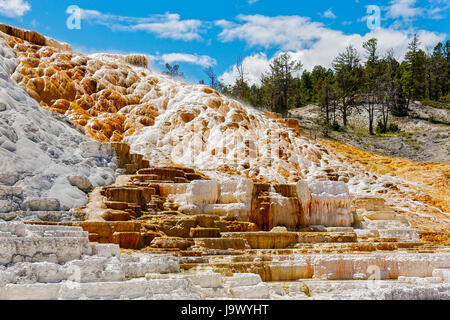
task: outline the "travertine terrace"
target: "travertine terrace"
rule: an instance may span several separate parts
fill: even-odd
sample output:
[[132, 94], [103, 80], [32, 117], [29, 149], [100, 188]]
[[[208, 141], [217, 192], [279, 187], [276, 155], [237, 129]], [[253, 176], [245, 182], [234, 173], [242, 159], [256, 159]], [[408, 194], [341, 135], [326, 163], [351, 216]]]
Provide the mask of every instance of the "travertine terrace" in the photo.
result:
[[222, 95], [206, 86], [181, 83], [150, 70], [145, 56], [137, 55], [80, 54], [71, 50], [70, 46], [33, 32], [0, 25], [0, 266], [0, 299], [383, 299], [450, 299], [449, 194], [449, 164], [419, 164], [400, 159], [381, 158], [328, 141], [316, 140], [301, 130], [296, 119], [284, 119], [278, 114], [260, 112]]

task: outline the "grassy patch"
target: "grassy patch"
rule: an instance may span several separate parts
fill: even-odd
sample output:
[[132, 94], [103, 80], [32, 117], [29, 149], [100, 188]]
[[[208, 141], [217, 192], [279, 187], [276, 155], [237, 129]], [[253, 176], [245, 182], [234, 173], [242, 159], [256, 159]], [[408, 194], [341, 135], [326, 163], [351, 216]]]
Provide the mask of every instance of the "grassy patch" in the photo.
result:
[[426, 99], [422, 101], [422, 105], [427, 106], [434, 107], [432, 108], [446, 109], [450, 109], [450, 103], [446, 102], [440, 102]]

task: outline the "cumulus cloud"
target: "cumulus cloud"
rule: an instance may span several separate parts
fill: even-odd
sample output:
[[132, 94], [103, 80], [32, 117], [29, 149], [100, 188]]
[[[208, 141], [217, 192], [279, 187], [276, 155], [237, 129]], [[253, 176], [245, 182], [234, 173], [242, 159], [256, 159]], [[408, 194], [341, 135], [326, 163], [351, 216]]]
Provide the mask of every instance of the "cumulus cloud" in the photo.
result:
[[[247, 57], [243, 61], [243, 67], [245, 74], [245, 80], [251, 85], [259, 85], [262, 74], [268, 71], [268, 67], [270, 63], [270, 60], [265, 53], [260, 53]], [[223, 83], [230, 85], [234, 84], [236, 78], [238, 74], [236, 64], [227, 71], [223, 73], [219, 80]]]
[[[290, 52], [292, 58], [300, 60], [305, 70], [311, 71], [314, 66], [319, 65], [330, 67], [335, 56], [344, 50], [348, 45], [352, 45], [362, 53], [362, 44], [371, 38], [378, 38], [380, 52], [385, 52], [392, 48], [398, 59], [402, 58], [413, 35], [410, 31], [381, 28], [370, 31], [364, 35], [356, 34], [346, 34], [341, 31], [324, 27], [322, 23], [313, 22], [308, 18], [297, 16], [291, 16], [269, 17], [257, 15], [255, 16], [238, 16], [239, 23], [223, 22], [215, 24], [223, 28], [220, 37], [222, 41], [242, 40], [252, 47], [275, 48], [279, 50], [273, 57], [269, 58], [262, 53], [245, 58], [243, 63], [249, 83], [259, 85], [261, 76], [264, 72], [269, 70], [269, 63], [282, 52]], [[417, 32], [423, 48], [428, 48], [445, 39], [446, 35], [422, 30]], [[222, 75], [221, 80], [226, 84], [233, 84], [237, 74], [236, 66], [233, 66]]]
[[390, 6], [388, 8], [388, 17], [393, 18], [403, 18], [408, 19], [418, 15], [422, 12], [419, 8], [415, 8], [414, 5], [416, 4], [416, 0], [394, 0], [390, 2]]
[[123, 31], [128, 32], [143, 31], [154, 34], [158, 37], [179, 40], [189, 41], [201, 39], [201, 35], [206, 27], [205, 23], [199, 20], [192, 19], [182, 20], [179, 14], [166, 13], [159, 15], [152, 15], [148, 17], [132, 17], [108, 14], [103, 13], [95, 10], [91, 10], [81, 9], [81, 18], [94, 24], [104, 25], [114, 31]]
[[156, 64], [165, 65], [166, 63], [170, 64], [177, 63], [187, 63], [201, 66], [207, 68], [216, 65], [217, 61], [213, 58], [206, 55], [191, 54], [183, 53], [166, 53], [168, 54], [152, 55], [147, 55], [147, 57], [152, 64]]
[[322, 17], [331, 19], [335, 19], [338, 17], [331, 11], [333, 10], [329, 9], [327, 10], [323, 13], [321, 15]]
[[389, 6], [385, 8], [387, 13], [387, 18], [397, 19], [402, 20], [396, 22], [397, 25], [401, 25], [401, 21], [404, 23], [409, 23], [413, 20], [417, 18], [444, 19], [446, 15], [445, 13], [450, 7], [450, 2], [447, 0], [429, 0], [427, 6], [419, 7], [417, 5], [417, 0], [392, 0]]
[[31, 10], [31, 6], [27, 1], [19, 0], [0, 0], [0, 15], [6, 16], [11, 18], [22, 17], [27, 11]]
[[223, 20], [217, 21], [215, 24], [223, 29], [218, 38], [224, 42], [228, 42], [236, 40], [241, 40], [246, 42], [251, 46], [261, 46], [267, 48], [276, 45], [286, 50], [293, 49], [299, 49], [304, 45], [320, 38], [327, 29], [323, 27], [323, 24], [316, 22], [312, 22], [310, 18], [298, 16], [285, 16], [269, 17], [261, 15], [238, 15], [237, 20], [241, 23], [235, 23]]
[[159, 57], [157, 57], [157, 60], [159, 60], [165, 63], [181, 62], [199, 65], [204, 67], [208, 67], [213, 66], [217, 64], [216, 60], [208, 56], [204, 55], [191, 54], [181, 53], [171, 53], [167, 54], [164, 54]]

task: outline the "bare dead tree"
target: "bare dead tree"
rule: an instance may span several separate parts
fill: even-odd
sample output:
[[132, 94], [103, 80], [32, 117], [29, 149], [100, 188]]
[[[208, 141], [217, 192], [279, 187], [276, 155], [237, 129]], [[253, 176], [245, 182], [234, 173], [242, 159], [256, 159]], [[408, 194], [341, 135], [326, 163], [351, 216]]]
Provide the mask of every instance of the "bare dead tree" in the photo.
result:
[[218, 79], [217, 75], [215, 73], [213, 68], [211, 67], [204, 69], [204, 72], [207, 76], [209, 80], [210, 87], [216, 90], [218, 90], [220, 85]]
[[237, 74], [236, 85], [237, 93], [239, 98], [243, 100], [245, 93], [245, 75], [243, 63], [243, 59], [242, 55], [238, 55], [236, 66], [238, 75]]

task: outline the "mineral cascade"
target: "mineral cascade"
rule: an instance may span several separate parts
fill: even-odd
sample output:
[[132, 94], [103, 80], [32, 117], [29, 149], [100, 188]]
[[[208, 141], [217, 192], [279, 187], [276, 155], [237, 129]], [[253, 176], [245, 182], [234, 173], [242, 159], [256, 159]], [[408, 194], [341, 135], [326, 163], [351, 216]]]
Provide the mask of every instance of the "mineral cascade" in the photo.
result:
[[[301, 129], [299, 120], [282, 118], [279, 114], [259, 111], [235, 101], [204, 85], [188, 85], [150, 70], [145, 55], [85, 54], [75, 52], [67, 45], [34, 32], [0, 24], [0, 299], [413, 299], [450, 299], [449, 180], [450, 164], [417, 164], [400, 159], [380, 158], [339, 144], [313, 138]], [[413, 178], [409, 179], [407, 169], [417, 168]], [[387, 170], [394, 166], [405, 170]]]

